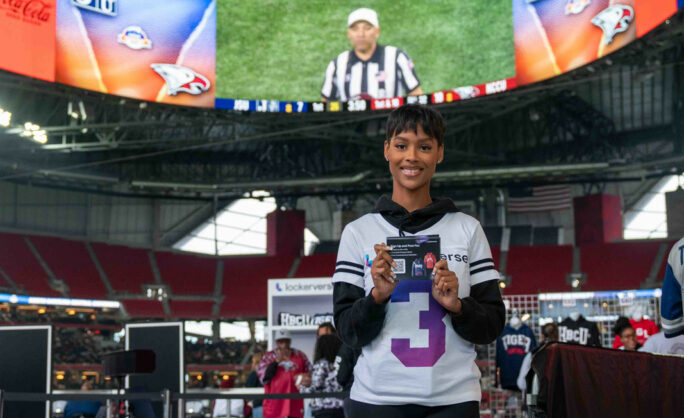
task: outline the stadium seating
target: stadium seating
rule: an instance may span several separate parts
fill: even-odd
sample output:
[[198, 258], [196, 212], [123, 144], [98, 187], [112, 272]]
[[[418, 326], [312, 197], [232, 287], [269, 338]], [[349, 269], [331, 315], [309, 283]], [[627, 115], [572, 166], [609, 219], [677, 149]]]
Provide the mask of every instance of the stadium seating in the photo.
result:
[[[49, 286], [47, 274], [27, 243], [28, 239], [49, 269], [69, 286], [69, 296], [79, 298], [104, 299], [108, 297], [105, 286], [83, 242], [50, 237], [0, 233], [0, 247], [11, 251], [0, 251], [0, 267], [17, 285], [31, 295], [46, 296], [62, 296]], [[171, 289], [170, 314], [165, 314], [161, 303], [155, 300], [123, 298], [124, 307], [132, 317], [165, 318], [212, 318], [213, 301], [177, 300], [172, 296], [213, 296], [218, 258], [208, 256], [199, 256], [166, 251], [154, 251], [153, 255], [159, 270], [161, 281]], [[627, 289], [639, 289], [648, 276], [661, 245], [672, 246], [672, 241], [653, 240], [649, 241], [629, 241], [580, 247], [580, 271], [586, 273], [587, 283], [581, 286], [584, 291]], [[294, 256], [241, 256], [223, 258], [223, 282], [221, 292], [224, 298], [217, 316], [226, 318], [263, 317], [266, 313], [267, 279], [287, 277], [294, 263]], [[506, 275], [512, 277], [505, 294], [532, 294], [542, 292], [571, 291], [566, 277], [572, 270], [573, 247], [554, 245], [512, 245], [507, 254]], [[150, 261], [149, 250], [101, 243], [90, 243], [96, 256], [115, 292], [142, 295], [142, 285], [156, 283]], [[298, 278], [331, 277], [334, 272], [336, 253], [324, 253], [301, 257], [293, 276]], [[501, 269], [501, 248], [493, 245], [492, 256], [497, 269]], [[659, 266], [657, 280], [663, 280], [666, 259]]]
[[301, 278], [316, 277], [331, 277], [334, 273], [337, 254], [335, 253], [330, 253], [328, 254], [316, 254], [302, 257], [295, 273], [295, 277]]
[[637, 289], [647, 278], [661, 243], [660, 241], [642, 242], [624, 242], [595, 245], [589, 245], [581, 247], [581, 271], [587, 273], [587, 289], [596, 290]]
[[569, 291], [570, 287], [566, 283], [566, 275], [572, 271], [572, 262], [573, 250], [572, 246], [538, 245], [540, 246], [518, 246], [510, 248], [507, 258], [506, 274], [511, 277], [511, 283], [506, 289], [506, 294], [533, 294], [541, 292]]
[[49, 286], [47, 274], [38, 261], [26, 243], [23, 236], [14, 234], [10, 234], [0, 233], [0, 267], [12, 280], [18, 287], [22, 288], [29, 294], [45, 296], [62, 296], [60, 293], [54, 290]]
[[283, 278], [287, 276], [294, 260], [291, 256], [258, 256], [256, 257], [238, 257], [224, 258], [223, 281], [223, 291], [224, 298], [220, 310], [221, 317], [226, 318], [265, 316], [267, 309], [267, 279], [272, 278]]
[[69, 287], [69, 296], [75, 298], [107, 299], [107, 290], [83, 242], [48, 237], [32, 236], [30, 240], [42, 258], [57, 278], [63, 280]]
[[213, 301], [188, 301], [170, 300], [169, 303], [173, 317], [182, 318], [210, 318], [213, 304]]
[[138, 300], [121, 300], [129, 316], [133, 318], [161, 318], [166, 317], [163, 308], [161, 301], [140, 299]]
[[143, 284], [154, 283], [154, 278], [149, 260], [148, 251], [144, 249], [137, 249], [121, 246], [93, 243], [92, 247], [114, 290], [120, 292], [141, 293]]
[[169, 285], [172, 294], [198, 295], [208, 295], [213, 293], [214, 289], [216, 271], [217, 259], [204, 257], [166, 252], [155, 252], [155, 257], [162, 280], [165, 284]]

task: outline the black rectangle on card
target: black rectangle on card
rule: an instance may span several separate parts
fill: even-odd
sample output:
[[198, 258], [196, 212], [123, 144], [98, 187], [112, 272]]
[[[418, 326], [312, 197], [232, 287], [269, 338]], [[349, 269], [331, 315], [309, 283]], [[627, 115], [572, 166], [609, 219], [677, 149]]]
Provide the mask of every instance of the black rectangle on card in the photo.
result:
[[397, 265], [397, 268], [392, 268], [396, 275], [396, 280], [427, 280], [431, 279], [432, 270], [440, 258], [440, 239], [439, 235], [415, 235], [417, 236], [387, 237], [387, 243], [392, 249], [389, 253]]

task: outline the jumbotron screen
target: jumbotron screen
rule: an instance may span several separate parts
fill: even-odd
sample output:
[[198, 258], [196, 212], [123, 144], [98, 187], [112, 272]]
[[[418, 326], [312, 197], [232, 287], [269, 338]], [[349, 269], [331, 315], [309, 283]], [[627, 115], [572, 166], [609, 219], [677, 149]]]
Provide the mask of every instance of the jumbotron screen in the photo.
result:
[[334, 111], [359, 111], [394, 108], [406, 102], [441, 103], [492, 94], [557, 76], [605, 56], [645, 34], [676, 12], [684, 0], [431, 0], [417, 1], [375, 0], [337, 2], [318, 0], [144, 0], [1, 0], [0, 5], [0, 69], [114, 95], [158, 102], [246, 111], [289, 112]]
[[[515, 77], [515, 61], [513, 35], [512, 4], [507, 0], [449, 1], [406, 1], [384, 0], [346, 1], [278, 1], [258, 0], [247, 2], [236, 0], [220, 0], [217, 21], [217, 97], [315, 102], [324, 97], [330, 100], [405, 96], [418, 85], [424, 93]], [[335, 67], [333, 87], [323, 94], [330, 64]], [[351, 12], [363, 10], [350, 18]]]

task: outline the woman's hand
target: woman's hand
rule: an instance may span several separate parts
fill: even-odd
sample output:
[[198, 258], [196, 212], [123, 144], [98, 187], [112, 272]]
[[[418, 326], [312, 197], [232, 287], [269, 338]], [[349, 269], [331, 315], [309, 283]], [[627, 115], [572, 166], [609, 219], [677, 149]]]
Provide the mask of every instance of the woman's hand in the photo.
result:
[[435, 266], [433, 270], [433, 275], [432, 294], [435, 300], [447, 310], [457, 314], [461, 312], [462, 305], [460, 300], [458, 297], [459, 281], [455, 273], [448, 269], [448, 265], [446, 260], [440, 260]]
[[394, 280], [396, 274], [391, 270], [392, 266], [396, 268], [396, 265], [388, 252], [392, 249], [384, 243], [374, 245], [376, 256], [371, 265], [371, 275], [374, 283], [374, 287], [371, 293], [376, 303], [381, 304], [387, 302], [399, 281]]

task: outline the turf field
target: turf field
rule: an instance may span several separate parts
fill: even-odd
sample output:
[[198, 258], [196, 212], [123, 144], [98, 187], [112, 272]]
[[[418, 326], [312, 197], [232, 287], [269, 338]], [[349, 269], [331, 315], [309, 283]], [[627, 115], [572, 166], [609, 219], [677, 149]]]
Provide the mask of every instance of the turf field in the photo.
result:
[[217, 97], [248, 99], [299, 100], [318, 101], [326, 67], [330, 60], [351, 46], [346, 37], [346, 23], [348, 14], [358, 7], [370, 7], [378, 12], [381, 30], [379, 43], [398, 47], [406, 52], [413, 61], [424, 92], [429, 92], [511, 77], [515, 75], [512, 11], [512, 0], [435, 0], [431, 1], [383, 0], [349, 1], [299, 0], [218, 0], [216, 81]]

